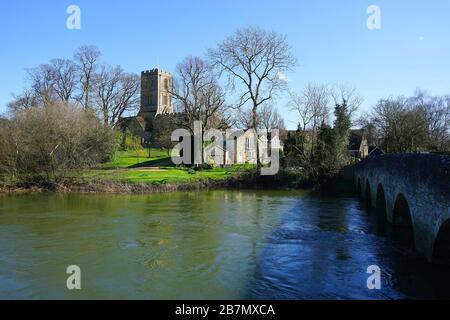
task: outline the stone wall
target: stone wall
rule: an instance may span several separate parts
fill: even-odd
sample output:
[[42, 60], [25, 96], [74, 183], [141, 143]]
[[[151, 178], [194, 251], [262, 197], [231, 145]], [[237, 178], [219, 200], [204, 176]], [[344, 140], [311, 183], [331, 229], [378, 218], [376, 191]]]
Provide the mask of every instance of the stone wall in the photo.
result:
[[387, 154], [362, 161], [353, 167], [353, 173], [355, 185], [360, 188], [361, 194], [365, 197], [369, 196], [372, 206], [377, 206], [377, 194], [382, 188], [385, 196], [386, 219], [391, 223], [395, 223], [394, 206], [400, 194], [404, 196], [408, 204], [413, 226], [415, 247], [418, 251], [426, 256], [428, 260], [432, 261], [434, 243], [441, 227], [450, 217], [450, 156], [445, 156], [433, 154]]

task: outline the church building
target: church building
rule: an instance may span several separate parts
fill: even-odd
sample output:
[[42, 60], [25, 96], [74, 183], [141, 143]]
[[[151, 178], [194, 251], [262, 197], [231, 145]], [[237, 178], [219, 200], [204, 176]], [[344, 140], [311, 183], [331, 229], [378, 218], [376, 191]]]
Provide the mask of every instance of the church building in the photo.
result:
[[130, 131], [132, 135], [141, 137], [143, 145], [149, 146], [152, 142], [152, 133], [153, 131], [155, 118], [159, 115], [174, 113], [172, 93], [173, 87], [173, 74], [157, 69], [148, 70], [141, 72], [141, 90], [140, 109], [137, 115], [135, 116], [123, 118], [120, 121], [120, 128], [125, 132], [126, 128]]
[[[174, 112], [173, 99], [172, 95], [173, 87], [173, 77], [171, 73], [163, 71], [159, 69], [153, 69], [141, 72], [141, 89], [140, 110], [136, 116], [121, 118], [118, 127], [123, 131], [123, 141], [125, 141], [127, 132], [130, 132], [133, 136], [140, 137], [143, 146], [150, 147], [158, 147], [158, 143], [154, 141], [158, 133], [158, 121], [162, 121], [163, 117], [170, 115], [174, 117], [180, 117], [178, 120], [182, 119], [183, 114]], [[248, 130], [236, 136], [233, 147], [236, 151], [231, 155], [227, 150], [226, 146], [215, 146], [213, 151], [206, 147], [203, 151], [205, 154], [205, 161], [212, 164], [217, 161], [218, 158], [223, 159], [222, 163], [227, 164], [240, 163], [238, 164], [251, 163], [256, 163], [256, 143], [258, 143], [262, 162], [267, 164], [269, 160], [269, 145], [265, 135], [257, 135], [250, 130]], [[272, 139], [272, 147], [282, 150], [282, 146], [278, 137]]]

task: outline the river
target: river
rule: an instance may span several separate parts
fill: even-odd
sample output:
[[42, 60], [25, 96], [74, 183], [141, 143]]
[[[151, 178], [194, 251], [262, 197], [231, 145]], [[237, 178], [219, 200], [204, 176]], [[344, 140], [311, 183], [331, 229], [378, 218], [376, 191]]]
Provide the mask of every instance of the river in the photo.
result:
[[[393, 240], [388, 226], [378, 222], [376, 216], [357, 197], [339, 196], [314, 196], [304, 191], [203, 191], [195, 192], [142, 195], [84, 195], [36, 194], [0, 196], [0, 299], [7, 299], [231, 299], [371, 299], [450, 298], [450, 269], [431, 265], [408, 249], [408, 245], [399, 240]], [[81, 290], [68, 290], [66, 269], [71, 264], [81, 268]], [[381, 290], [367, 289], [367, 267], [377, 265], [381, 271]]]

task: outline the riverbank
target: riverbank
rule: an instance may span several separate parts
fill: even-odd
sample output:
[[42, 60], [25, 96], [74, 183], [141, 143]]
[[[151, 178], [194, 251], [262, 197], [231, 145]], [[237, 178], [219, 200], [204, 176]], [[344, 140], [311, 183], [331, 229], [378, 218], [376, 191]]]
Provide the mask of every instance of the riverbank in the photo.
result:
[[57, 173], [51, 178], [40, 176], [25, 175], [14, 179], [0, 178], [0, 193], [54, 192], [59, 193], [96, 193], [137, 194], [208, 189], [313, 189], [320, 193], [332, 190], [341, 190], [341, 186], [335, 189], [336, 181], [325, 181], [325, 183], [313, 183], [312, 179], [300, 171], [282, 170], [275, 176], [261, 176], [255, 165], [247, 164], [235, 165], [223, 168], [204, 166], [200, 168], [176, 167], [172, 162], [166, 150], [156, 149], [136, 149], [138, 150], [117, 151], [109, 162], [104, 163], [90, 169]]
[[144, 170], [134, 170], [122, 169], [118, 171], [95, 172], [89, 171], [56, 181], [51, 181], [40, 178], [24, 182], [11, 183], [0, 186], [0, 193], [37, 193], [42, 192], [67, 193], [144, 194], [209, 189], [270, 189], [277, 188], [281, 189], [310, 188], [310, 183], [294, 174], [283, 171], [274, 176], [262, 176], [255, 170], [218, 169], [201, 170], [197, 171], [190, 169], [174, 169]]

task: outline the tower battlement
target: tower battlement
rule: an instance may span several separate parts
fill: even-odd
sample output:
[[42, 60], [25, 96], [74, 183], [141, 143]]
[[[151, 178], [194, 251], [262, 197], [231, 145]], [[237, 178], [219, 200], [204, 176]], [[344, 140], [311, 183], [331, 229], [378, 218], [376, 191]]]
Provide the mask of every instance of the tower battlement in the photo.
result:
[[153, 68], [155, 69], [146, 70], [141, 72], [141, 75], [163, 75], [170, 76], [171, 78], [172, 74], [171, 73], [157, 68]]

